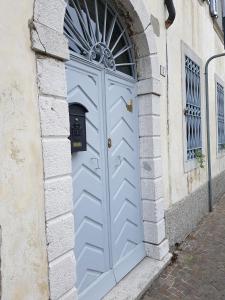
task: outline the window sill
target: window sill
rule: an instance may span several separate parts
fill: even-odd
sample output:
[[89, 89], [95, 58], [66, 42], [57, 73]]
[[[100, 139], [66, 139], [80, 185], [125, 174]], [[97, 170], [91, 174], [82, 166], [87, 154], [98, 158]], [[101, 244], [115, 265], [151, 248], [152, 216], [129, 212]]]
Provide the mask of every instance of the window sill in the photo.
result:
[[184, 169], [185, 173], [187, 173], [195, 169], [196, 169], [200, 168], [199, 164], [196, 159], [192, 159], [194, 160], [186, 161], [184, 163]]

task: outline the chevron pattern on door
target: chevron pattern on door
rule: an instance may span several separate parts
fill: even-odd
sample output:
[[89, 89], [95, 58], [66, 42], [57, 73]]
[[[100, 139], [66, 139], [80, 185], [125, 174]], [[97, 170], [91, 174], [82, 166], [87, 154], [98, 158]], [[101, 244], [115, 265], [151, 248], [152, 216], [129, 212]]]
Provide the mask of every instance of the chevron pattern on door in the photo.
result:
[[87, 126], [87, 151], [73, 154], [72, 160], [72, 164], [74, 195], [73, 194], [74, 204], [75, 234], [75, 252], [77, 264], [77, 286], [80, 300], [88, 299], [99, 300], [115, 283], [115, 277], [109, 265], [109, 243], [107, 221], [107, 202], [108, 196], [105, 188], [106, 184], [105, 165], [103, 142], [104, 136], [102, 120], [103, 112], [102, 114], [101, 75], [101, 71], [86, 67], [79, 68], [80, 64], [71, 62], [67, 67], [68, 97], [68, 102], [78, 102], [83, 104], [88, 110], [86, 122]]
[[[99, 300], [134, 267], [140, 262], [145, 255], [143, 243], [143, 232], [140, 208], [139, 164], [138, 139], [138, 107], [135, 98], [135, 83], [133, 79], [125, 79], [119, 75], [94, 65], [90, 66], [79, 61], [74, 60], [67, 63], [68, 103], [78, 102], [85, 106], [88, 111], [86, 115], [87, 137], [87, 151], [73, 154], [72, 161], [73, 190], [75, 230], [75, 253], [77, 264], [77, 284], [79, 300]], [[133, 100], [133, 111], [128, 111], [127, 104]], [[112, 140], [112, 146], [108, 149], [107, 138]]]
[[[124, 80], [114, 75], [106, 74], [106, 94], [107, 116], [107, 133], [112, 142], [112, 146], [109, 150], [108, 156], [110, 191], [110, 204], [111, 222], [112, 244], [113, 264], [114, 272], [117, 282], [130, 271], [145, 255], [143, 244], [143, 232], [141, 219], [140, 204], [139, 168], [138, 134], [138, 106], [135, 100], [135, 85], [133, 80]], [[128, 111], [127, 104], [133, 102], [133, 112]]]

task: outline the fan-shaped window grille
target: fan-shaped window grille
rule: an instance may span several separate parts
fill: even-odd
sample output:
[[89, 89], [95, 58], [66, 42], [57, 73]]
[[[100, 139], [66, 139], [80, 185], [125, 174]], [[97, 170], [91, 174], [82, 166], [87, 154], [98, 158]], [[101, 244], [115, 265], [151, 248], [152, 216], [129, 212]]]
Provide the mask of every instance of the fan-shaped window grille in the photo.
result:
[[69, 41], [69, 48], [72, 54], [78, 54], [83, 56], [90, 61], [95, 61], [103, 65], [107, 68], [115, 71], [116, 70], [127, 74], [134, 77], [134, 68], [135, 64], [133, 59], [132, 50], [132, 46], [126, 33], [126, 28], [123, 28], [119, 20], [117, 12], [111, 7], [107, 1], [95, 0], [70, 0], [67, 6], [64, 25], [64, 33]]

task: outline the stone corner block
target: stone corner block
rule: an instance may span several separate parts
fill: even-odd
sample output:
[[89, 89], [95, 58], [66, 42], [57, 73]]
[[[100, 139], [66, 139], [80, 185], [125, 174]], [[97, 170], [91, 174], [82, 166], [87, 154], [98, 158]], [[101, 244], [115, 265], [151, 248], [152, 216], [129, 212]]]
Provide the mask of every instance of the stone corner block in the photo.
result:
[[75, 287], [76, 276], [75, 275], [76, 266], [74, 254], [72, 251], [66, 255], [54, 261], [49, 264], [49, 270], [50, 292], [50, 299], [53, 300], [57, 300], [68, 292]]
[[41, 94], [50, 95], [66, 98], [67, 96], [66, 78], [65, 71], [65, 63], [61, 61], [43, 56], [38, 56], [37, 59], [37, 74], [38, 86]]
[[67, 101], [63, 100], [58, 100], [53, 97], [50, 97], [40, 96], [39, 99], [40, 114], [41, 122], [41, 126], [42, 136], [56, 136], [58, 135], [68, 137], [70, 133], [69, 130], [69, 118], [68, 105]]
[[160, 96], [161, 94], [161, 83], [160, 79], [152, 77], [150, 78], [149, 78], [138, 81], [137, 86], [137, 93], [138, 95], [153, 94]]
[[132, 36], [131, 38], [134, 44], [137, 58], [145, 57], [150, 55], [153, 54], [157, 54], [157, 48], [156, 44], [155, 35], [154, 33], [151, 25], [149, 25], [144, 32], [139, 33]]
[[156, 201], [146, 200], [144, 200], [142, 201], [143, 209], [143, 219], [144, 221], [155, 222], [155, 223], [159, 222], [163, 219], [165, 215], [164, 210], [164, 200], [163, 198]]
[[155, 201], [161, 199], [159, 198], [163, 198], [163, 182], [162, 178], [159, 178], [155, 179], [141, 179], [141, 191], [142, 199]]
[[141, 137], [140, 140], [140, 157], [143, 158], [149, 158], [160, 157], [161, 155], [161, 141], [160, 137]]
[[145, 94], [143, 95], [139, 95], [138, 99], [139, 101], [139, 116], [146, 115], [155, 115], [160, 116], [161, 111], [160, 110], [160, 98], [158, 95], [152, 94]]
[[141, 158], [140, 162], [141, 172], [141, 178], [150, 179], [155, 179], [161, 177], [162, 177], [162, 162], [161, 158]]
[[158, 58], [158, 55], [154, 54], [155, 55], [151, 55], [137, 59], [137, 74], [138, 80], [142, 80], [147, 79], [152, 77], [157, 79], [160, 80], [160, 66]]
[[73, 192], [72, 185], [72, 179], [69, 175], [64, 177], [50, 180], [46, 180], [45, 183], [45, 196], [46, 216], [46, 220], [48, 220], [67, 213], [71, 211], [72, 211], [73, 206], [72, 197]]
[[146, 115], [148, 116], [140, 116], [139, 119], [139, 133], [140, 137], [144, 137], [159, 136], [161, 135], [161, 128], [160, 117], [158, 116]]
[[147, 256], [154, 259], [158, 260], [162, 260], [168, 255], [169, 251], [169, 244], [167, 239], [166, 239], [159, 245], [152, 245], [154, 244], [145, 243], [145, 248]]
[[159, 245], [165, 238], [165, 221], [164, 219], [157, 223], [156, 223], [144, 221], [144, 242], [151, 243]]
[[71, 150], [70, 141], [67, 139], [56, 139], [58, 138], [52, 139], [46, 139], [44, 138], [42, 142], [43, 148], [44, 167], [44, 171], [45, 179], [51, 178], [51, 177], [67, 175], [71, 173]]
[[45, 1], [47, 0], [37, 0], [35, 1], [34, 12], [34, 20], [47, 26], [61, 33], [63, 33], [64, 18], [65, 14], [66, 2], [62, 0], [51, 0]]
[[69, 57], [68, 41], [64, 35], [44, 25], [37, 22], [33, 22], [32, 26], [31, 35], [32, 48], [34, 51], [43, 53], [49, 56], [55, 57], [61, 60], [69, 60], [70, 55]]
[[47, 246], [48, 253], [48, 257], [49, 261], [51, 261], [62, 255], [70, 250], [74, 248], [74, 219], [72, 214], [67, 214], [67, 215], [57, 218], [51, 221], [47, 222], [47, 226], [46, 230], [47, 234], [47, 240], [48, 248]]

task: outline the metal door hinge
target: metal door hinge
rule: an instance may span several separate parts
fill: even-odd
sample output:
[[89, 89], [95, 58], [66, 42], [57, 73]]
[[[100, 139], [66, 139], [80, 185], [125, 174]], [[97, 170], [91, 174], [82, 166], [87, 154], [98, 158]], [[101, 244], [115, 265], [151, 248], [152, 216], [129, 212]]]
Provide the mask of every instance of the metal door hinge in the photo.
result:
[[133, 112], [133, 100], [129, 100], [127, 104], [126, 105], [127, 111], [132, 112]]

